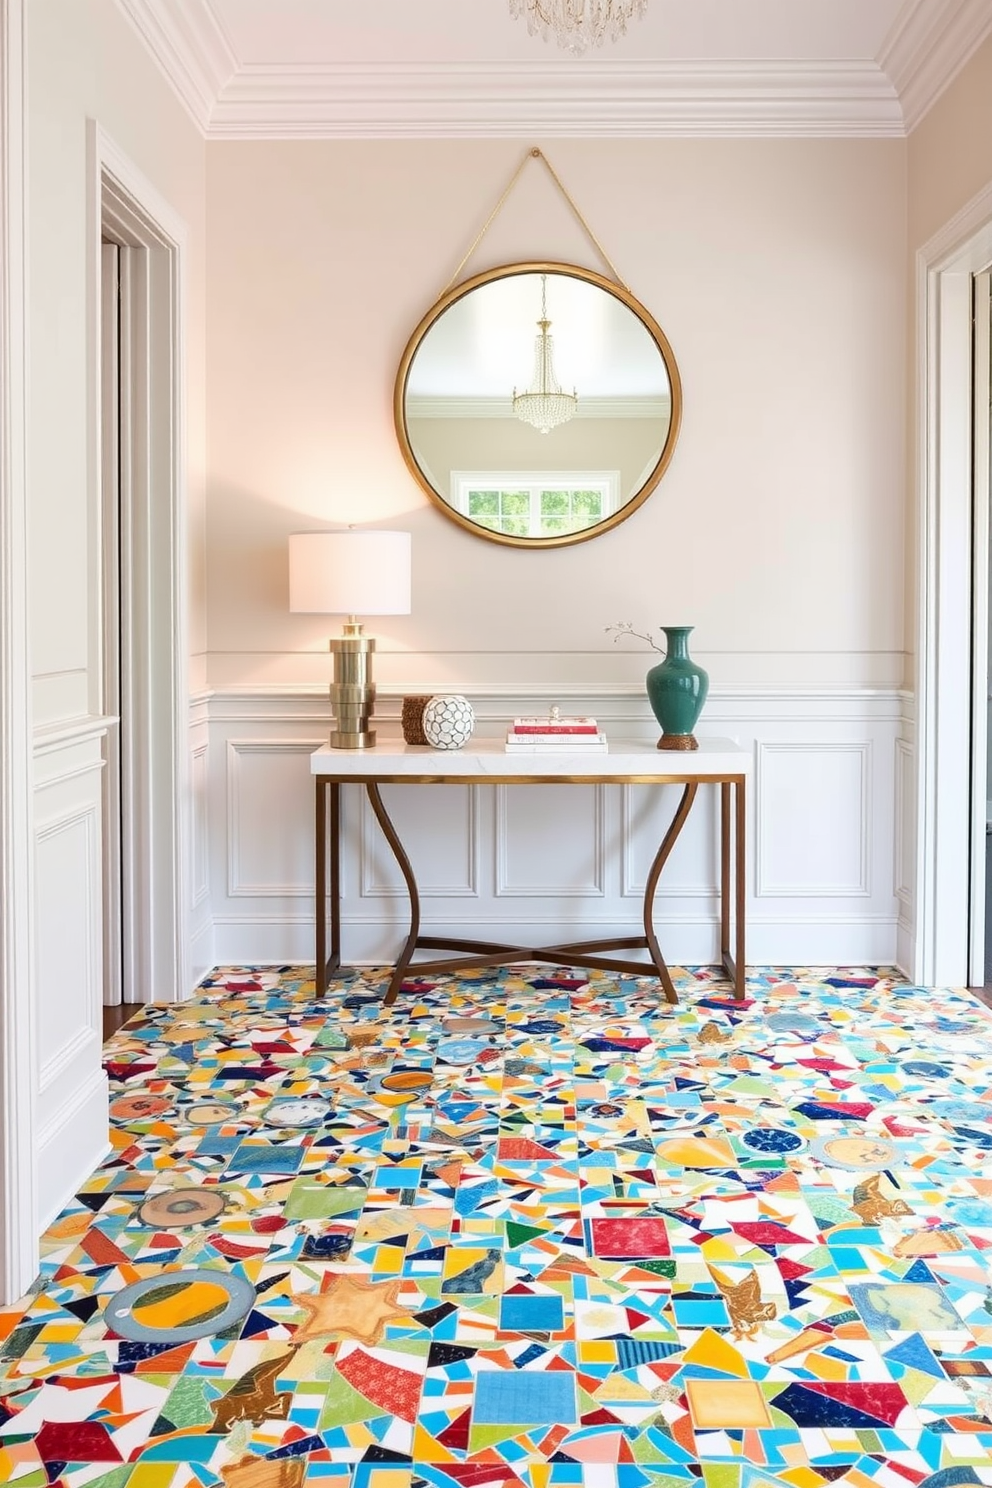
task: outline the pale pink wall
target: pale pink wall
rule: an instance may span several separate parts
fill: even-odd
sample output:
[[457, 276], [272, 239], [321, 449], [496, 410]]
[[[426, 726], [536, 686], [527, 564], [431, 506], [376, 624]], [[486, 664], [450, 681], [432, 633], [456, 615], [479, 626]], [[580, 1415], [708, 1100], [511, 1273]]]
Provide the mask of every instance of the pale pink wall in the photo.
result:
[[[570, 140], [548, 145], [550, 157], [622, 276], [670, 337], [685, 386], [684, 427], [671, 469], [644, 508], [610, 534], [581, 546], [539, 553], [500, 548], [463, 533], [428, 504], [404, 467], [392, 428], [391, 399], [397, 365], [410, 331], [447, 283], [525, 150], [515, 141], [213, 143], [208, 146], [208, 622], [210, 679], [220, 684], [327, 680], [326, 638], [338, 622], [286, 612], [286, 537], [290, 531], [350, 520], [405, 527], [414, 537], [414, 613], [379, 623], [382, 682], [639, 680], [644, 660], [611, 646], [603, 628], [621, 618], [643, 628], [690, 621], [715, 682], [883, 684], [902, 680], [905, 471], [906, 198], [904, 141]], [[466, 272], [519, 258], [548, 257], [603, 268], [542, 170], [532, 165]]]

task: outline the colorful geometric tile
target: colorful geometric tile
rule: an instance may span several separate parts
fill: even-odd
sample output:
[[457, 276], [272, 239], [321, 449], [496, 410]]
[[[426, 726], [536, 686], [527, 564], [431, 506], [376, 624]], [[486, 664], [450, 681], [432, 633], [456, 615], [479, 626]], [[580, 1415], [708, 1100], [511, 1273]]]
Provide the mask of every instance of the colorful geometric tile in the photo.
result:
[[[908, 987], [891, 973], [864, 968], [752, 972], [747, 1001], [736, 1003], [718, 972], [675, 970], [681, 1003], [669, 1007], [650, 978], [509, 968], [441, 980], [412, 979], [391, 1011], [381, 1004], [388, 968], [346, 975], [317, 1002], [309, 968], [219, 968], [190, 1003], [151, 1007], [107, 1048], [112, 1104], [111, 1156], [44, 1236], [41, 1284], [15, 1308], [0, 1310], [0, 1480], [69, 1488], [298, 1488], [326, 1481], [338, 1488], [721, 1488], [897, 1488], [992, 1482], [992, 1041], [987, 1015], [966, 994]], [[106, 1326], [113, 1298], [138, 1280], [152, 1287], [150, 1307], [207, 1309], [208, 1293], [162, 1292], [188, 1271], [241, 1280], [254, 1300], [233, 1324], [181, 1342], [137, 1342]]]

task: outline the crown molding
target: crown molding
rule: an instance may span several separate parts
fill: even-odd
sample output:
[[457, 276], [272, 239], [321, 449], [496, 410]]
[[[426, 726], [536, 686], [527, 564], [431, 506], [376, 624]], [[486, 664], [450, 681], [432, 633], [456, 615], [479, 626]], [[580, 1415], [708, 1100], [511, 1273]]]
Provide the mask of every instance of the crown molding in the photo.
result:
[[209, 138], [212, 113], [224, 89], [241, 66], [210, 4], [199, 3], [192, 6], [164, 6], [160, 0], [116, 0], [118, 7], [129, 20], [202, 133]]
[[[522, 63], [281, 66], [241, 65], [209, 2], [166, 6], [161, 0], [117, 0], [206, 139], [336, 139], [566, 137], [750, 136], [755, 137], [900, 137], [905, 133], [902, 106], [891, 82], [875, 63], [719, 62], [617, 62], [610, 59]], [[938, 0], [941, 6], [971, 4], [973, 0]]]
[[911, 133], [992, 30], [992, 7], [987, 0], [907, 0], [879, 54], [879, 67], [889, 79], [902, 104], [906, 134]]
[[777, 136], [902, 136], [905, 127], [896, 91], [874, 64], [625, 62], [597, 59], [594, 70], [583, 62], [419, 65], [403, 64], [241, 68], [219, 95], [209, 123], [209, 138], [419, 138], [550, 137]]

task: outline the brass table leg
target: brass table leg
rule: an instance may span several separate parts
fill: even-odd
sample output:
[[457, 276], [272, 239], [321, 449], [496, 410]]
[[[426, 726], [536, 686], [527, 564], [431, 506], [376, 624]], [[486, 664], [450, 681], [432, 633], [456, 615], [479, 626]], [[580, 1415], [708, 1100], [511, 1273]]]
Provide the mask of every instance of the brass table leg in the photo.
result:
[[[720, 783], [721, 805], [720, 822], [721, 856], [720, 886], [721, 908], [720, 954], [723, 967], [733, 982], [735, 999], [742, 1000], [746, 997], [745, 927], [746, 884], [745, 780], [741, 777], [731, 782]], [[731, 836], [734, 847], [732, 871]], [[733, 877], [733, 895], [730, 887]]]
[[651, 866], [645, 886], [643, 913], [644, 932], [647, 948], [660, 978], [666, 999], [671, 1004], [678, 1004], [677, 994], [655, 933], [653, 922], [654, 900], [661, 873], [689, 814], [698, 788], [696, 782], [690, 782], [685, 785], [679, 805]]
[[387, 1006], [392, 1005], [396, 999], [417, 945], [420, 923], [420, 906], [419, 895], [411, 864], [385, 808], [378, 785], [373, 782], [367, 782], [366, 789], [370, 804], [404, 878], [410, 900], [410, 931], [396, 964], [384, 1001]]
[[[341, 963], [340, 922], [340, 784], [318, 775], [315, 780], [315, 995], [320, 998], [326, 992], [330, 973], [337, 970]], [[327, 951], [327, 910], [328, 888], [331, 902], [330, 941], [330, 957]]]

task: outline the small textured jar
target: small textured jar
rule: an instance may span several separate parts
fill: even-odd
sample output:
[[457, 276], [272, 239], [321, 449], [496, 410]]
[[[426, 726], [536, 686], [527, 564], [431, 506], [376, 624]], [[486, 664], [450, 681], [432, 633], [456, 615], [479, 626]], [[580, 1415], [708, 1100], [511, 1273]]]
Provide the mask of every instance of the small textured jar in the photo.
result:
[[422, 724], [427, 743], [437, 749], [456, 749], [465, 744], [471, 737], [474, 726], [474, 713], [467, 699], [461, 695], [442, 694], [431, 697], [424, 710]]
[[426, 745], [428, 741], [423, 730], [423, 714], [431, 695], [407, 695], [402, 699], [401, 724], [404, 741], [410, 745]]

